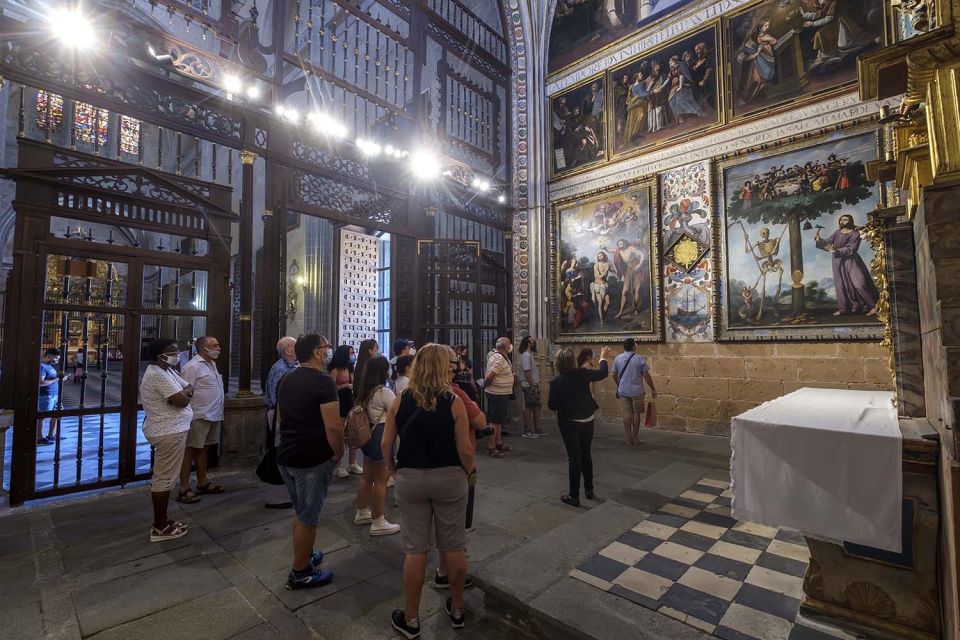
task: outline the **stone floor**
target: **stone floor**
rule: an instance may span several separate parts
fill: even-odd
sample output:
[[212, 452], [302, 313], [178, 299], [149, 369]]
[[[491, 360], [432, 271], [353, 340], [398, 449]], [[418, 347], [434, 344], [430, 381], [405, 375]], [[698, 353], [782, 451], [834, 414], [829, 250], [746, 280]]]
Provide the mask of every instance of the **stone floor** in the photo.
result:
[[[150, 510], [144, 486], [18, 509], [0, 518], [0, 612], [4, 638], [164, 638], [347, 638], [354, 640], [396, 637], [388, 626], [388, 613], [401, 601], [401, 556], [399, 536], [370, 539], [365, 528], [352, 526], [354, 479], [334, 482], [317, 540], [337, 578], [328, 588], [290, 592], [282, 587], [289, 564], [289, 513], [262, 509], [264, 499], [277, 490], [259, 485], [249, 473], [218, 476], [230, 491], [193, 505], [173, 505], [172, 516], [190, 523], [192, 533], [176, 541], [153, 545], [146, 541]], [[729, 443], [725, 439], [664, 432], [646, 432], [644, 446], [624, 447], [616, 424], [599, 425], [594, 450], [597, 500], [572, 509], [557, 500], [567, 484], [565, 457], [554, 423], [544, 424], [553, 434], [540, 440], [508, 439], [515, 451], [502, 460], [480, 458], [476, 530], [468, 536], [471, 568], [480, 587], [468, 593], [468, 630], [453, 633], [441, 609], [443, 595], [426, 588], [422, 611], [425, 638], [516, 638], [522, 633], [539, 638], [707, 638], [700, 631], [662, 613], [633, 604], [571, 577], [570, 573], [702, 478], [728, 481]], [[387, 517], [399, 518], [392, 505]]]

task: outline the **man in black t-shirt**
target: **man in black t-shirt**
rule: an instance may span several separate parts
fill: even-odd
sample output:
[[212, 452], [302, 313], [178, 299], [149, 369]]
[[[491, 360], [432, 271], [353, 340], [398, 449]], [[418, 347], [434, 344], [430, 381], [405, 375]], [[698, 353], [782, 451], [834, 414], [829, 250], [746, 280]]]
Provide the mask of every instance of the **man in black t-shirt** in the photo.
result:
[[333, 577], [332, 571], [318, 569], [324, 554], [313, 550], [319, 518], [336, 465], [343, 449], [343, 428], [339, 413], [339, 401], [335, 383], [325, 370], [324, 362], [332, 347], [328, 339], [315, 333], [298, 338], [294, 349], [301, 367], [290, 371], [283, 379], [277, 393], [277, 409], [280, 419], [279, 432], [278, 467], [288, 490], [295, 512], [293, 541], [294, 545], [294, 561], [286, 586], [289, 590], [329, 584]]

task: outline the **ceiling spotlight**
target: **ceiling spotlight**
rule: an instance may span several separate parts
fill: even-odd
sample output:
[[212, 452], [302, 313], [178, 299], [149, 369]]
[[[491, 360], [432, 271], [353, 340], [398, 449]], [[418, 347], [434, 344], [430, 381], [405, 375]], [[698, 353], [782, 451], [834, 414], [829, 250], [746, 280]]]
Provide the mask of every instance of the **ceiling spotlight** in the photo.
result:
[[50, 29], [55, 37], [68, 47], [79, 50], [95, 49], [97, 44], [93, 27], [90, 21], [81, 13], [79, 4], [74, 10], [62, 8], [51, 13], [47, 18]]
[[384, 149], [384, 153], [390, 156], [394, 156], [394, 148], [390, 145], [386, 145]]
[[370, 141], [364, 141], [364, 145], [360, 146], [361, 152], [368, 156], [376, 156], [381, 153], [381, 149], [380, 145], [374, 142]]
[[285, 109], [283, 106], [278, 104], [274, 108], [274, 113], [278, 116], [280, 117], [284, 117], [285, 113]]
[[284, 110], [283, 117], [284, 115], [285, 119], [292, 123], [297, 123], [299, 119], [299, 114], [296, 109], [289, 108]]
[[419, 149], [412, 154], [410, 165], [411, 170], [415, 177], [422, 180], [431, 180], [436, 178], [440, 173], [441, 169], [440, 162], [434, 153], [426, 149]]
[[239, 93], [242, 87], [241, 81], [237, 76], [230, 74], [224, 76], [223, 83], [224, 89], [230, 94], [234, 94]]
[[255, 85], [252, 85], [247, 88], [247, 97], [251, 99], [255, 99], [259, 98], [260, 94], [259, 88]]
[[[335, 138], [344, 138], [347, 134], [347, 130], [345, 126], [328, 114], [321, 112], [311, 112], [307, 117], [312, 123], [317, 132]], [[361, 142], [358, 138], [357, 144], [359, 147]]]
[[448, 177], [452, 176], [452, 171], [450, 170], [444, 170], [442, 173], [443, 176]]
[[500, 194], [497, 199], [498, 203], [503, 204], [507, 201], [506, 200], [505, 195], [501, 194]]

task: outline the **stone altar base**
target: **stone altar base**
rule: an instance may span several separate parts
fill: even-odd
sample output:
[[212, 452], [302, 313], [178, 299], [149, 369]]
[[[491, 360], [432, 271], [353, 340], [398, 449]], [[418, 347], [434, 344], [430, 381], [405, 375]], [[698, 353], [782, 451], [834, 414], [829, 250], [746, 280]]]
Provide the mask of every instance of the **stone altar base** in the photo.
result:
[[221, 468], [250, 468], [255, 467], [260, 455], [265, 432], [266, 416], [265, 402], [263, 396], [256, 395], [252, 396], [228, 396], [225, 401], [224, 419], [221, 438], [220, 463]]

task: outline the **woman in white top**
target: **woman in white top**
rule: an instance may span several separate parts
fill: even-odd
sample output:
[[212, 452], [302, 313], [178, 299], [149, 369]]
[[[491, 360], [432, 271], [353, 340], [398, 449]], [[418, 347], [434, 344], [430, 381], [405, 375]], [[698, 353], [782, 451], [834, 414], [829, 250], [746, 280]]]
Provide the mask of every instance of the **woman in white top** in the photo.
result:
[[170, 490], [180, 471], [193, 414], [190, 404], [194, 392], [193, 387], [178, 374], [174, 368], [180, 359], [176, 341], [159, 337], [150, 344], [149, 351], [151, 361], [144, 373], [139, 390], [144, 413], [142, 428], [145, 437], [154, 448], [154, 456], [151, 484], [151, 496], [154, 514], [154, 520], [149, 541], [154, 542], [178, 538], [188, 533], [185, 523], [168, 520], [167, 511]]
[[405, 355], [397, 358], [395, 366], [397, 377], [394, 383], [394, 391], [396, 396], [400, 396], [406, 388], [409, 383], [410, 370], [415, 356], [411, 355]]
[[372, 429], [372, 435], [368, 443], [361, 449], [365, 458], [361, 481], [357, 491], [355, 524], [370, 524], [370, 534], [374, 536], [389, 535], [399, 532], [401, 525], [388, 522], [384, 515], [388, 474], [381, 447], [386, 415], [396, 396], [385, 384], [390, 373], [390, 366], [386, 358], [381, 356], [368, 361], [360, 386], [354, 388], [355, 406], [364, 406]]

